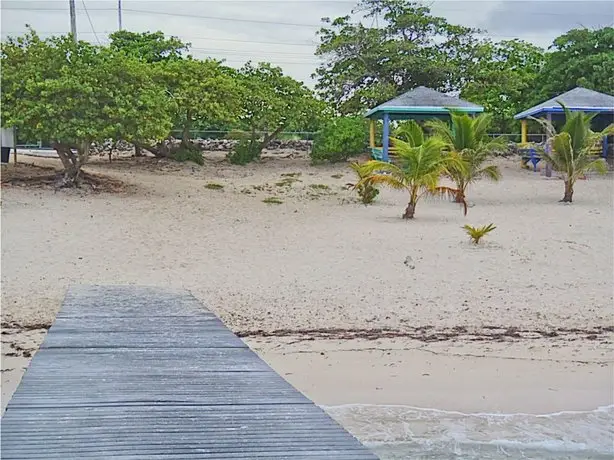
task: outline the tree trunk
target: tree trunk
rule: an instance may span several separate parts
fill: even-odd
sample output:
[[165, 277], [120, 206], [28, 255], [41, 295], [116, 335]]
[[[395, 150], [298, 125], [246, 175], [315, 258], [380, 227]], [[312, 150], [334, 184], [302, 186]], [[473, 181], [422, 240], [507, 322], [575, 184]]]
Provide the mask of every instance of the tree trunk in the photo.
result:
[[273, 139], [275, 139], [277, 135], [281, 132], [284, 126], [280, 125], [279, 127], [275, 129], [272, 133], [268, 134], [265, 135], [262, 143], [260, 149], [261, 150], [267, 147]]
[[457, 190], [454, 200], [455, 203], [464, 203], [465, 201], [465, 196], [463, 191], [461, 190]]
[[411, 201], [410, 201], [403, 215], [403, 219], [412, 219], [414, 218], [416, 203]]
[[[165, 142], [161, 142], [156, 145], [138, 144], [138, 148], [141, 153], [143, 149], [148, 151], [158, 158], [169, 158], [171, 155], [171, 148], [164, 143]], [[136, 149], [136, 143], [135, 146]]]
[[58, 185], [61, 187], [66, 187], [79, 186], [79, 181], [80, 165], [78, 155], [74, 153], [69, 145], [60, 143], [54, 143], [53, 146], [57, 153], [64, 167], [63, 178], [62, 182]]
[[140, 157], [144, 156], [142, 152], [142, 146], [139, 144], [134, 144], [135, 152], [135, 157]]
[[559, 201], [563, 202], [567, 202], [571, 203], [572, 202], [573, 194], [573, 183], [571, 180], [567, 179], [566, 181], [565, 179], [565, 189], [564, 196], [562, 200]]

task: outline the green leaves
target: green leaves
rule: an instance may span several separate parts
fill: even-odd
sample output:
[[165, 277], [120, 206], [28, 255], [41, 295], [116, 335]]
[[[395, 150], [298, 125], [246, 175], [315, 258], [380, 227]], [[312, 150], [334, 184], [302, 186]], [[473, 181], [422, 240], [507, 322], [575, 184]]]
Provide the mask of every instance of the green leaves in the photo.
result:
[[375, 106], [403, 92], [421, 85], [443, 90], [457, 87], [464, 78], [466, 63], [473, 57], [475, 45], [473, 29], [451, 25], [443, 18], [432, 16], [428, 7], [421, 6], [413, 2], [396, 0], [365, 0], [359, 3], [357, 10], [364, 12], [367, 17], [381, 18], [381, 27], [365, 27], [359, 22], [352, 22], [348, 15], [328, 22], [318, 33], [320, 41], [316, 54], [325, 58], [325, 63], [320, 65], [313, 76], [319, 78], [316, 88], [325, 99], [334, 104], [341, 114], [358, 113]]
[[67, 146], [79, 149], [79, 163], [76, 168], [77, 172], [81, 165], [81, 160], [86, 161], [90, 142], [123, 139], [131, 141], [136, 138], [155, 140], [166, 136], [171, 126], [164, 89], [154, 82], [150, 67], [145, 63], [109, 48], [97, 47], [85, 42], [76, 43], [68, 36], [50, 38], [42, 41], [31, 29], [25, 36], [15, 39], [10, 39], [2, 45], [2, 90], [3, 123], [16, 126], [23, 137], [35, 140], [39, 139], [62, 145], [65, 152], [71, 153]]
[[601, 92], [611, 93], [614, 85], [614, 27], [604, 27], [596, 30], [592, 30], [584, 28], [571, 30], [555, 39], [539, 77], [540, 84], [540, 90], [535, 102], [548, 99], [572, 89], [577, 86], [581, 86]]
[[[445, 155], [441, 154], [446, 144], [439, 138], [428, 138], [422, 145], [415, 147], [408, 143], [397, 139], [393, 139], [399, 161], [399, 165], [386, 162], [372, 160], [353, 168], [361, 178], [356, 187], [375, 187], [381, 185], [400, 190], [405, 189], [409, 194], [409, 205], [403, 218], [413, 218], [415, 207], [420, 198], [425, 195], [438, 196], [457, 196], [458, 190], [447, 187], [440, 187], [438, 183], [440, 176], [447, 173], [448, 169], [454, 167], [462, 169], [464, 164], [455, 154]], [[464, 200], [460, 203], [465, 205]]]
[[[301, 129], [305, 126], [316, 125], [326, 106], [322, 102], [315, 99], [312, 92], [301, 83], [288, 76], [284, 75], [282, 69], [266, 63], [261, 63], [256, 66], [248, 63], [236, 73], [236, 80], [239, 86], [238, 98], [239, 114], [239, 123], [243, 129], [252, 133], [249, 148], [250, 152], [257, 152], [255, 158], [259, 156], [261, 150], [283, 130]], [[264, 133], [262, 141], [258, 140], [260, 132]], [[258, 141], [258, 146], [250, 145]]]
[[122, 30], [113, 33], [109, 35], [111, 42], [110, 47], [114, 50], [121, 51], [131, 56], [149, 63], [164, 61], [176, 59], [180, 59], [183, 53], [189, 50], [190, 43], [184, 43], [176, 37], [172, 37], [166, 38], [162, 31], [138, 33]]
[[313, 163], [319, 163], [327, 161], [334, 162], [345, 161], [351, 156], [357, 155], [365, 152], [367, 147], [367, 121], [362, 117], [353, 117], [346, 116], [334, 118], [327, 122], [322, 129], [316, 134], [311, 152], [311, 158]]
[[609, 126], [601, 132], [593, 132], [590, 128], [593, 117], [582, 112], [572, 112], [561, 104], [565, 112], [566, 121], [558, 134], [553, 126], [545, 121], [541, 121], [548, 133], [552, 136], [550, 140], [550, 152], [545, 151], [541, 154], [545, 161], [551, 165], [553, 169], [561, 173], [566, 184], [566, 191], [563, 201], [571, 202], [571, 197], [573, 193], [573, 187], [576, 181], [591, 170], [604, 175], [607, 171], [607, 165], [603, 159], [595, 157], [592, 150], [599, 145], [603, 136], [614, 132], [614, 125]]
[[400, 123], [397, 127], [394, 132], [394, 136], [398, 139], [408, 143], [409, 144], [414, 147], [418, 147], [424, 143], [424, 133], [420, 125], [414, 120], [408, 120]]
[[485, 110], [492, 113], [494, 117], [493, 126], [496, 132], [505, 133], [510, 132], [515, 128], [514, 115], [535, 103], [535, 87], [538, 83], [538, 75], [545, 62], [544, 51], [535, 45], [516, 39], [495, 43], [487, 41], [479, 45], [476, 53], [477, 59], [470, 64], [466, 73], [466, 80], [462, 87], [461, 97], [484, 106]]
[[434, 135], [445, 143], [447, 151], [451, 152], [458, 157], [460, 163], [452, 163], [446, 173], [455, 183], [458, 190], [458, 200], [464, 200], [468, 185], [483, 177], [497, 181], [501, 176], [498, 166], [492, 165], [483, 166], [491, 155], [506, 148], [504, 138], [492, 138], [487, 134], [494, 117], [489, 114], [482, 114], [473, 118], [465, 114], [451, 111], [451, 125], [441, 120], [434, 120], [427, 122], [427, 126], [433, 131]]
[[472, 242], [477, 245], [481, 239], [487, 234], [497, 228], [491, 223], [480, 227], [474, 227], [467, 224], [463, 226], [464, 229], [471, 239]]

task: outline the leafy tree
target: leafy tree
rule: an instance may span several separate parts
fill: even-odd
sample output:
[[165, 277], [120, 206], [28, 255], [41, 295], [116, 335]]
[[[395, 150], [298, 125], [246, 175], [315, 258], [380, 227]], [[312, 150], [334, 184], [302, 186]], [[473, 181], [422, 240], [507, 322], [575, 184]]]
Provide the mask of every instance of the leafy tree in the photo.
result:
[[181, 58], [184, 52], [189, 50], [190, 44], [182, 42], [178, 37], [166, 37], [162, 31], [140, 33], [121, 30], [108, 35], [111, 41], [110, 46], [111, 49], [124, 52], [129, 55], [145, 61], [151, 63]]
[[165, 85], [173, 107], [173, 126], [182, 130], [182, 138], [181, 147], [185, 149], [192, 149], [190, 129], [197, 120], [201, 123], [205, 121], [210, 124], [236, 121], [240, 108], [240, 88], [236, 81], [219, 62], [211, 59], [203, 60], [197, 60], [190, 57], [182, 60], [170, 60], [156, 64], [157, 74], [161, 81]]
[[385, 101], [401, 93], [422, 85], [441, 90], [456, 89], [463, 78], [463, 70], [473, 57], [476, 44], [473, 29], [449, 24], [444, 18], [432, 16], [429, 8], [418, 3], [405, 0], [362, 0], [354, 12], [361, 12], [374, 22], [381, 21], [381, 27], [366, 27], [358, 22], [353, 22], [349, 15], [332, 20], [325, 18], [325, 26], [319, 30], [320, 44], [315, 54], [326, 58], [326, 62], [318, 67], [314, 76], [318, 78], [316, 88], [324, 98], [335, 105], [341, 113], [356, 113]]
[[538, 120], [547, 129], [550, 139], [550, 153], [546, 151], [542, 152], [542, 156], [554, 169], [562, 174], [565, 186], [564, 196], [561, 202], [572, 202], [575, 182], [588, 172], [595, 171], [604, 175], [607, 171], [607, 165], [604, 160], [593, 155], [592, 150], [602, 139], [604, 135], [614, 134], [614, 124], [609, 126], [603, 132], [594, 132], [590, 130], [592, 120], [596, 114], [586, 114], [582, 112], [572, 112], [562, 104], [565, 114], [565, 123], [558, 134], [553, 125], [545, 120]]
[[463, 163], [453, 155], [443, 155], [442, 152], [446, 145], [442, 140], [435, 138], [429, 138], [420, 147], [413, 147], [408, 143], [395, 139], [393, 141], [398, 156], [399, 166], [391, 163], [374, 160], [369, 161], [361, 165], [360, 169], [357, 173], [363, 178], [358, 185], [367, 185], [374, 186], [383, 185], [395, 189], [406, 190], [409, 194], [409, 202], [402, 217], [406, 219], [414, 219], [416, 205], [424, 195], [445, 196], [457, 196], [458, 190], [449, 187], [439, 186], [440, 175], [446, 174], [451, 167], [463, 168]]
[[573, 29], [555, 39], [538, 78], [540, 90], [535, 99], [535, 103], [550, 98], [579, 86], [605, 93], [610, 94], [614, 91], [614, 27], [605, 27], [597, 30], [583, 29]]
[[317, 163], [326, 161], [335, 162], [344, 161], [351, 157], [365, 152], [367, 145], [367, 121], [362, 117], [353, 117], [345, 116], [331, 119], [316, 135], [313, 144], [311, 154], [312, 162]]
[[248, 151], [248, 156], [243, 158], [250, 161], [259, 157], [263, 149], [285, 129], [292, 130], [308, 124], [312, 124], [322, 115], [324, 108], [324, 104], [314, 98], [313, 93], [301, 83], [288, 76], [284, 75], [282, 69], [266, 63], [261, 63], [256, 66], [248, 63], [236, 73], [236, 77], [240, 87], [239, 118], [239, 124], [246, 132], [246, 138], [243, 144]]
[[466, 114], [451, 112], [451, 125], [442, 120], [430, 120], [425, 124], [432, 130], [434, 135], [441, 139], [446, 149], [454, 154], [460, 161], [449, 166], [446, 174], [456, 183], [456, 192], [455, 201], [459, 203], [465, 202], [467, 188], [472, 183], [483, 177], [496, 181], [500, 179], [501, 175], [499, 168], [495, 165], [483, 165], [492, 153], [503, 150], [505, 146], [504, 138], [489, 138], [488, 133], [493, 118], [492, 114], [482, 114], [473, 118]]
[[464, 83], [460, 96], [466, 99], [484, 106], [486, 111], [494, 114], [492, 130], [503, 133], [513, 132], [517, 124], [512, 117], [534, 103], [535, 95], [535, 88], [538, 83], [538, 75], [545, 62], [544, 50], [524, 41], [518, 39], [494, 43], [489, 41], [485, 42], [479, 47], [477, 52], [478, 58], [471, 68], [468, 73], [468, 80]]
[[95, 141], [113, 140], [158, 139], [166, 135], [170, 127], [166, 97], [163, 89], [154, 83], [148, 66], [143, 62], [106, 48], [97, 47], [84, 42], [75, 43], [70, 35], [42, 40], [31, 30], [22, 37], [8, 39], [1, 47], [3, 124], [14, 125], [24, 137], [48, 140], [55, 149], [64, 165], [64, 185], [79, 185], [82, 166], [87, 162], [91, 144]]

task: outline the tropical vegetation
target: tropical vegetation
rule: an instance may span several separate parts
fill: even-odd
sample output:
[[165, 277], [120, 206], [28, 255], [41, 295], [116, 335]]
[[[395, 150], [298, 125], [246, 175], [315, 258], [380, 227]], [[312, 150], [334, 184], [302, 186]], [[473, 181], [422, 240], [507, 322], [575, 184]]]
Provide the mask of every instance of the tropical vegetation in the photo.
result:
[[[399, 190], [405, 190], [409, 195], [409, 200], [402, 218], [407, 219], [413, 219], [415, 215], [417, 204], [425, 196], [458, 196], [458, 190], [439, 184], [441, 176], [447, 174], [451, 168], [463, 168], [463, 163], [454, 153], [444, 154], [445, 142], [432, 136], [419, 146], [414, 146], [398, 139], [393, 139], [393, 144], [397, 153], [397, 164], [374, 160], [363, 163], [359, 169], [359, 174], [362, 178], [358, 185], [385, 186]], [[462, 202], [464, 208], [466, 213], [466, 203]]]
[[438, 119], [429, 121], [425, 124], [433, 133], [445, 143], [445, 149], [455, 154], [461, 161], [457, 164], [452, 164], [447, 170], [447, 175], [456, 185], [457, 194], [455, 198], [456, 203], [465, 203], [468, 186], [481, 178], [487, 178], [497, 182], [501, 176], [499, 168], [494, 164], [484, 165], [491, 155], [506, 148], [506, 144], [504, 138], [492, 138], [488, 133], [492, 120], [492, 114], [484, 114], [474, 117], [459, 112], [451, 112], [451, 123]]
[[463, 226], [463, 228], [470, 238], [473, 243], [477, 245], [484, 236], [497, 228], [491, 223], [480, 227], [475, 227], [467, 224]]
[[[316, 133], [313, 161], [343, 161], [366, 146], [367, 130], [362, 116], [365, 110], [422, 84], [444, 92], [454, 92], [486, 107], [490, 121], [484, 129], [485, 118], [475, 121], [473, 138], [479, 147], [460, 147], [468, 139], [450, 139], [443, 151], [453, 151], [464, 159], [467, 176], [463, 178], [452, 167], [448, 172], [461, 192], [456, 199], [463, 200], [468, 184], [480, 176], [496, 179], [496, 170], [484, 164], [485, 155], [491, 148], [483, 133], [517, 130], [512, 115], [531, 105], [579, 85], [608, 93], [614, 86], [614, 28], [571, 30], [557, 38], [547, 51], [521, 40], [492, 41], [484, 38], [482, 31], [455, 24], [433, 14], [428, 6], [407, 0], [360, 0], [350, 15], [323, 19], [316, 55], [324, 58], [315, 71], [315, 92], [270, 63], [247, 63], [237, 70], [214, 58], [197, 59], [190, 55], [191, 44], [159, 32], [118, 31], [109, 35], [109, 45], [94, 45], [84, 41], [74, 42], [70, 34], [42, 39], [30, 28], [23, 36], [4, 38], [0, 51], [3, 126], [16, 126], [21, 139], [46, 142], [55, 148], [65, 168], [64, 184], [79, 184], [81, 168], [88, 160], [92, 143], [127, 141], [134, 144], [137, 155], [146, 150], [159, 157], [202, 162], [202, 156], [192, 140], [196, 130], [236, 131], [238, 142], [227, 159], [241, 165], [258, 159], [264, 149], [284, 131]], [[416, 122], [403, 122], [394, 136], [415, 147], [426, 141]], [[469, 124], [467, 119], [453, 119], [458, 123]], [[442, 125], [438, 137], [446, 138]], [[558, 139], [560, 151], [565, 143]], [[170, 142], [176, 136], [181, 142]]]
[[547, 148], [541, 154], [545, 161], [561, 174], [564, 182], [564, 195], [560, 202], [573, 202], [574, 186], [577, 180], [584, 176], [589, 172], [594, 171], [601, 174], [605, 174], [608, 168], [604, 160], [594, 155], [593, 148], [600, 143], [604, 135], [614, 134], [614, 123], [601, 132], [592, 132], [591, 127], [591, 122], [595, 115], [581, 112], [573, 112], [561, 104], [565, 113], [565, 122], [558, 133], [553, 125], [545, 120], [538, 120], [546, 128], [550, 140]]

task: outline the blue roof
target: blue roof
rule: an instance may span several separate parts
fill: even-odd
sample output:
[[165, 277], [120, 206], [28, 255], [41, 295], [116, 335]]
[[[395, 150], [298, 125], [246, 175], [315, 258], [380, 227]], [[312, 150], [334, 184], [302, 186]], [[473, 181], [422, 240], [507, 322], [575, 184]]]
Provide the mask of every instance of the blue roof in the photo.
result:
[[562, 113], [563, 109], [560, 104], [561, 102], [569, 109], [573, 111], [595, 112], [602, 113], [614, 113], [614, 96], [581, 87], [577, 87], [573, 89], [553, 98], [539, 104], [514, 116], [515, 119], [521, 119], [533, 116], [534, 117], [542, 113]]

